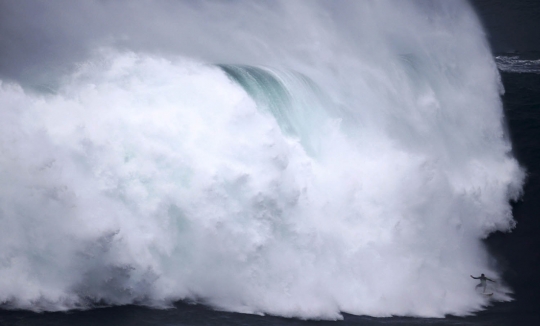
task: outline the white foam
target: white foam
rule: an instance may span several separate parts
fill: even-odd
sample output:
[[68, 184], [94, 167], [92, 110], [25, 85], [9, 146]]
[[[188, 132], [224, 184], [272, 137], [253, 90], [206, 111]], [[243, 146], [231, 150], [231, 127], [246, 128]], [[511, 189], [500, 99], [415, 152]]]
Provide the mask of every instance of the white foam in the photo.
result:
[[[235, 42], [256, 38], [272, 50], [266, 56], [253, 49], [238, 57], [250, 64], [266, 64], [271, 71], [296, 71], [308, 77], [326, 93], [325, 114], [310, 130], [318, 145], [316, 156], [305, 149], [299, 139], [283, 133], [275, 117], [260, 107], [220, 69], [204, 62], [207, 49], [201, 49], [197, 60], [154, 55], [107, 51], [92, 59], [62, 81], [53, 95], [29, 94], [17, 85], [4, 83], [0, 89], [0, 225], [0, 300], [28, 309], [66, 309], [95, 300], [116, 304], [140, 302], [159, 306], [178, 299], [195, 299], [229, 310], [311, 318], [340, 318], [340, 312], [381, 316], [399, 315], [432, 316], [469, 313], [486, 305], [486, 298], [477, 294], [469, 274], [485, 273], [496, 279], [496, 266], [491, 266], [481, 239], [494, 230], [508, 230], [514, 225], [508, 201], [519, 196], [523, 175], [503, 134], [498, 75], [481, 30], [470, 8], [461, 2], [443, 2], [425, 7], [422, 3], [352, 2], [329, 8], [322, 2], [285, 2], [268, 9], [268, 21], [253, 15], [262, 9], [240, 1], [231, 5], [242, 9], [242, 22], [254, 28], [228, 27]], [[220, 11], [222, 5], [205, 4], [196, 18]], [[216, 37], [211, 30], [200, 29], [201, 36]], [[287, 86], [292, 97], [298, 89], [292, 83]], [[224, 58], [239, 50], [224, 48]], [[290, 31], [278, 35], [270, 27]]]
[[523, 73], [540, 73], [540, 59], [535, 60], [527, 59], [522, 59], [518, 56], [496, 56], [495, 60], [499, 69], [506, 72]]

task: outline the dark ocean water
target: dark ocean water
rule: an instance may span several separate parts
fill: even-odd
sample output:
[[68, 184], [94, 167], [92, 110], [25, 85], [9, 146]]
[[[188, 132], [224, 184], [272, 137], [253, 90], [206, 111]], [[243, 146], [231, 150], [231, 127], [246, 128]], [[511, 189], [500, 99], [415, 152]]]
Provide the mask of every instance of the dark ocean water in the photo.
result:
[[46, 313], [40, 314], [28, 312], [3, 311], [0, 317], [1, 325], [26, 325], [30, 326], [45, 325], [97, 325], [134, 326], [166, 325], [170, 326], [193, 325], [328, 325], [404, 325], [494, 325], [538, 325], [540, 321], [540, 315], [537, 311], [518, 309], [515, 304], [499, 304], [474, 316], [462, 318], [449, 316], [443, 319], [394, 317], [388, 318], [379, 318], [360, 316], [345, 315], [343, 321], [307, 321], [269, 316], [261, 316], [214, 311], [199, 305], [193, 305], [178, 303], [175, 309], [161, 310], [153, 310], [145, 307], [129, 306], [97, 309], [79, 312], [57, 313]]

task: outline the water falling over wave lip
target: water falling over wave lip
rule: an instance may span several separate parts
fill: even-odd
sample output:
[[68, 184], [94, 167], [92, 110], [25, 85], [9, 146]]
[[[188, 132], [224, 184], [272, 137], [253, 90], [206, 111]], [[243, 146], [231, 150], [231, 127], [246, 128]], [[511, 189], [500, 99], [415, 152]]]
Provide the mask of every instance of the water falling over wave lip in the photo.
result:
[[[226, 310], [296, 317], [338, 319], [341, 312], [378, 316], [401, 315], [426, 316], [463, 315], [482, 308], [488, 300], [474, 291], [469, 274], [498, 275], [480, 241], [494, 230], [509, 230], [514, 226], [509, 201], [519, 197], [523, 176], [503, 131], [498, 75], [479, 25], [470, 8], [463, 2], [369, 2], [283, 2], [259, 8], [250, 1], [226, 2], [242, 24], [228, 26], [232, 40], [245, 47], [240, 64], [213, 64], [220, 61], [153, 55], [113, 50], [90, 58], [65, 78], [54, 92], [45, 95], [26, 92], [19, 85], [4, 83], [0, 89], [0, 185], [0, 299], [19, 308], [53, 310], [87, 306], [92, 303], [164, 305], [179, 298], [199, 301]], [[223, 36], [220, 24], [216, 33], [207, 24], [209, 14], [219, 23], [224, 4], [209, 2], [201, 7], [178, 1], [179, 13], [190, 12], [191, 22], [202, 39], [218, 39]], [[238, 46], [210, 48], [213, 44], [196, 43], [185, 52], [198, 50], [197, 57], [238, 54]], [[508, 290], [503, 285], [492, 299], [508, 300]], [[261, 19], [261, 10], [269, 10], [268, 19]]]

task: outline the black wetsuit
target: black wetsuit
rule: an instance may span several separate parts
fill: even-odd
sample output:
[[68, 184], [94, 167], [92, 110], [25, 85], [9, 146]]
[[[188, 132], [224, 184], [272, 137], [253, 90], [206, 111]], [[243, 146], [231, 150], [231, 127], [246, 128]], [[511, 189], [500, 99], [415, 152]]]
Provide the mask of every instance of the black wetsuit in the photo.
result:
[[496, 282], [484, 276], [484, 274], [482, 274], [482, 275], [478, 277], [470, 276], [474, 279], [478, 279], [480, 280], [480, 284], [479, 284], [474, 288], [477, 289], [480, 287], [484, 288], [483, 289], [483, 292], [485, 292], [487, 285], [487, 281]]

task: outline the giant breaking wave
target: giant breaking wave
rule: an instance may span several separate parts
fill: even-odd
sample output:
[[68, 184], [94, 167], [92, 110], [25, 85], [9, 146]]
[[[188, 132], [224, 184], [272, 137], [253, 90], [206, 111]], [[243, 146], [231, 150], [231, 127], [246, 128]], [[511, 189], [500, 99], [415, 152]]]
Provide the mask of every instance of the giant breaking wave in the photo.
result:
[[[255, 2], [247, 1], [175, 3], [176, 20], [184, 22], [172, 51], [144, 51], [124, 40], [121, 48], [109, 44], [42, 92], [5, 80], [0, 87], [0, 301], [11, 307], [38, 310], [55, 310], [90, 307], [93, 303], [167, 305], [176, 300], [192, 300], [232, 311], [312, 318], [341, 318], [340, 312], [378, 316], [401, 315], [424, 316], [462, 315], [483, 308], [487, 299], [477, 294], [469, 274], [486, 273], [495, 278], [498, 269], [480, 241], [491, 232], [514, 227], [509, 202], [520, 195], [523, 177], [505, 134], [498, 73], [478, 20], [466, 2], [309, 1]], [[508, 290], [501, 287], [495, 298], [506, 301]]]

